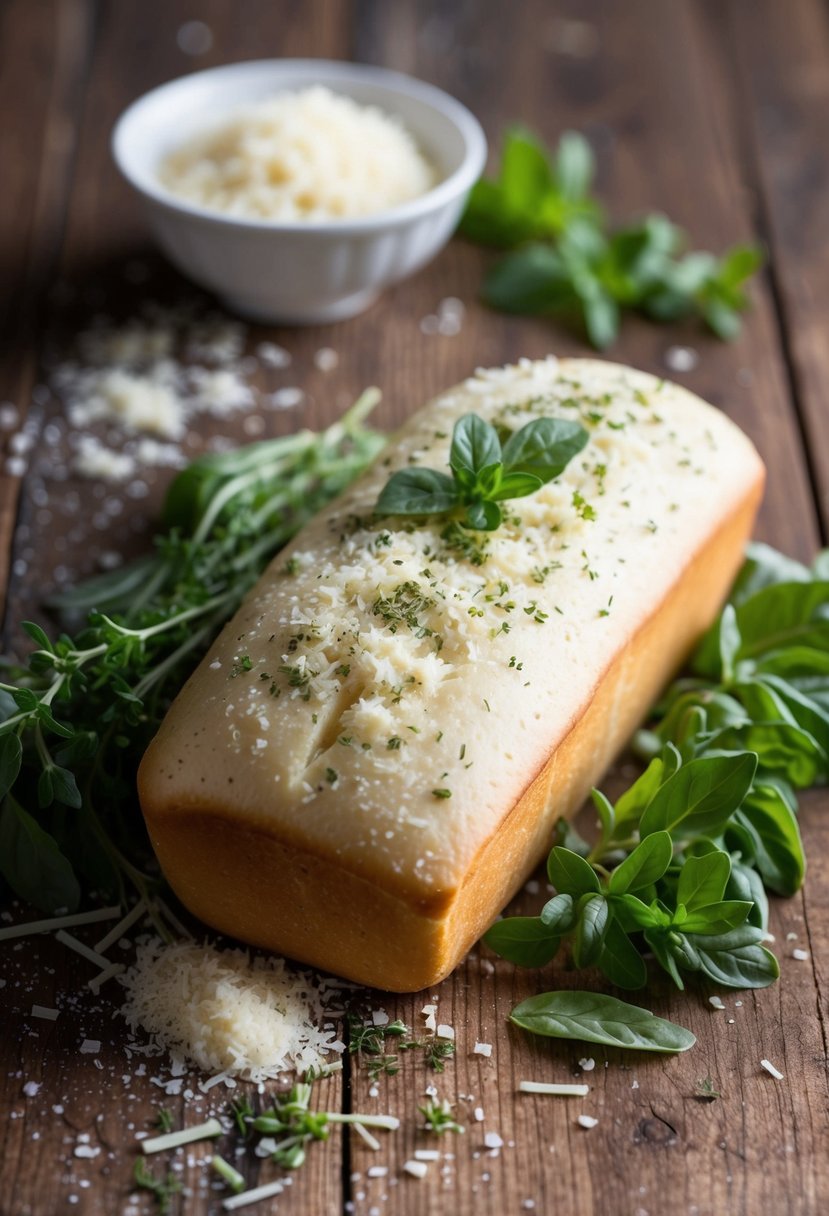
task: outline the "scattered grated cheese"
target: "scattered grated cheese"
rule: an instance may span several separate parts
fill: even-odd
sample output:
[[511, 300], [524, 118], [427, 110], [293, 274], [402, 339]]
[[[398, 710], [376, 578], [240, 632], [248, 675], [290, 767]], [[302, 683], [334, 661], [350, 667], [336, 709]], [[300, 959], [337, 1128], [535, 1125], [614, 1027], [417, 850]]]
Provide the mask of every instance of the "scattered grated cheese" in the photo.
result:
[[426, 1163], [420, 1160], [410, 1159], [405, 1162], [403, 1166], [403, 1170], [410, 1175], [417, 1178], [424, 1178], [428, 1171], [428, 1167]]
[[762, 1068], [778, 1081], [784, 1079], [784, 1074], [780, 1071], [767, 1059], [762, 1059], [760, 1062]]
[[586, 1096], [589, 1092], [589, 1085], [580, 1083], [551, 1083], [522, 1080], [519, 1084], [519, 1092], [558, 1096]]
[[479, 1106], [475, 1108], [474, 1113], [474, 1117], [477, 1122], [483, 1122], [485, 1118], [485, 1114], [483, 1108]]
[[140, 1025], [160, 1048], [177, 1051], [220, 1080], [237, 1075], [263, 1082], [291, 1069], [302, 1072], [322, 1066], [325, 1055], [336, 1049], [334, 1029], [320, 1030], [324, 1014], [321, 996], [308, 974], [289, 970], [284, 960], [274, 956], [252, 959], [245, 950], [223, 950], [186, 941], [165, 946], [155, 938], [139, 946], [135, 964], [121, 979], [128, 993], [122, 1012], [133, 1031]]
[[414, 1157], [416, 1160], [425, 1162], [436, 1161], [440, 1159], [440, 1154], [439, 1150], [429, 1149], [419, 1149], [414, 1152]]
[[84, 1039], [79, 1048], [80, 1054], [96, 1054], [100, 1052], [101, 1046], [101, 1041], [99, 1040]]
[[805, 961], [809, 959], [809, 955], [808, 951], [799, 948], [792, 951], [792, 959], [799, 961]]
[[447, 1024], [437, 1024], [436, 1037], [439, 1038], [453, 1041], [455, 1038], [455, 1031], [453, 1027]]
[[488, 1043], [476, 1042], [473, 1050], [473, 1054], [481, 1055], [487, 1058], [491, 1057], [492, 1053], [492, 1045]]
[[100, 941], [96, 943], [94, 949], [102, 954], [125, 934], [147, 911], [147, 905], [145, 900], [141, 899], [135, 905]]
[[40, 1083], [33, 1081], [27, 1081], [23, 1087], [23, 1092], [26, 1097], [35, 1097], [39, 1091], [41, 1087]]
[[199, 1140], [221, 1136], [223, 1132], [222, 1126], [218, 1119], [212, 1118], [203, 1123], [159, 1136], [142, 1140], [140, 1146], [143, 1153], [147, 1155], [176, 1148]]
[[360, 1121], [353, 1123], [354, 1129], [361, 1137], [368, 1146], [374, 1151], [379, 1151], [381, 1147], [380, 1141], [368, 1131]]
[[592, 1071], [595, 1067], [595, 1060], [592, 1058], [583, 1058], [579, 1060], [579, 1065], [583, 1071]]
[[115, 906], [84, 913], [62, 916], [15, 925], [0, 930], [0, 941], [72, 927], [80, 926], [117, 918], [120, 914], [121, 910], [120, 906]]
[[89, 1159], [93, 1159], [99, 1155], [101, 1151], [99, 1147], [86, 1144], [79, 1144], [74, 1150], [74, 1155], [76, 1158]]
[[496, 1132], [489, 1132], [485, 1134], [484, 1141], [485, 1148], [497, 1150], [503, 1147], [504, 1141]]
[[110, 960], [88, 946], [72, 935], [61, 929], [55, 935], [56, 939], [103, 970], [110, 966]]
[[378, 1166], [370, 1166], [365, 1173], [368, 1178], [378, 1178], [385, 1177], [388, 1173], [388, 1166], [376, 1165]]
[[720, 997], [715, 994], [708, 998], [710, 1005], [716, 1010], [721, 1011], [725, 1009], [725, 1005]]
[[101, 971], [99, 974], [88, 981], [88, 986], [92, 992], [97, 994], [104, 983], [118, 975], [124, 971], [124, 964], [114, 963], [108, 967]]
[[31, 1016], [45, 1020], [55, 1021], [59, 1015], [59, 1010], [42, 1006], [34, 1003], [31, 1008]]
[[278, 1180], [252, 1189], [241, 1194], [223, 1200], [223, 1208], [228, 1211], [235, 1210], [281, 1194], [287, 1185], [292, 1181], [289, 1177], [283, 1180]]
[[108, 447], [91, 435], [80, 437], [77, 451], [72, 463], [72, 470], [81, 477], [112, 483], [124, 482], [130, 479], [136, 471], [136, 462], [131, 456]]
[[597, 1118], [584, 1114], [578, 1116], [578, 1120], [577, 1121], [580, 1127], [587, 1129], [591, 1129], [597, 1125], [599, 1121]]

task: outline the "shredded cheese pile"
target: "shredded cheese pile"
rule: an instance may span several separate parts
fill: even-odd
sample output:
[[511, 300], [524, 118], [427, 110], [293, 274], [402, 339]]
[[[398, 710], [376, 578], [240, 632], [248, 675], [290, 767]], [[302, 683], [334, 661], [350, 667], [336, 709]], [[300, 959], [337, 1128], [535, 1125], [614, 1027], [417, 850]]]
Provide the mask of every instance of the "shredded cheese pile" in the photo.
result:
[[191, 140], [164, 160], [159, 179], [171, 192], [197, 205], [247, 218], [277, 221], [318, 221], [370, 215], [404, 203], [427, 192], [436, 182], [436, 174], [405, 127], [394, 117], [373, 106], [365, 106], [319, 85], [296, 92], [283, 93], [240, 109], [225, 124]]
[[191, 942], [179, 942], [168, 946], [154, 938], [139, 945], [135, 964], [121, 979], [128, 995], [121, 1012], [134, 1032], [141, 1027], [161, 1049], [182, 1054], [206, 1072], [221, 1076], [240, 1076], [258, 1083], [290, 1070], [301, 1072], [321, 1066], [329, 1052], [342, 1049], [333, 1028], [321, 1029], [325, 1014], [322, 999], [307, 973], [291, 971], [280, 957], [251, 958], [247, 951], [236, 949], [223, 950]]

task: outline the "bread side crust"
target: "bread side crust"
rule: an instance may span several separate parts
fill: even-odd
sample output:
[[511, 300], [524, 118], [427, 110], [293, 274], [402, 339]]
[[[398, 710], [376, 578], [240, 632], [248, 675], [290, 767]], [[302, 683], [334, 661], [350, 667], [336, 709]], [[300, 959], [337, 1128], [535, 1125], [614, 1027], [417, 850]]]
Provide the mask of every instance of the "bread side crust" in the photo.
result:
[[366, 876], [353, 873], [333, 857], [314, 854], [272, 834], [262, 823], [244, 823], [207, 798], [177, 805], [156, 796], [156, 783], [139, 779], [141, 799], [151, 838], [168, 880], [189, 910], [217, 930], [356, 980], [393, 991], [415, 991], [433, 984], [448, 974], [545, 855], [558, 816], [570, 817], [644, 717], [670, 672], [676, 669], [716, 614], [739, 567], [762, 492], [764, 475], [761, 466], [739, 505], [690, 559], [680, 577], [599, 679], [592, 698], [497, 829], [482, 844], [458, 887], [424, 894], [406, 885], [405, 875]]

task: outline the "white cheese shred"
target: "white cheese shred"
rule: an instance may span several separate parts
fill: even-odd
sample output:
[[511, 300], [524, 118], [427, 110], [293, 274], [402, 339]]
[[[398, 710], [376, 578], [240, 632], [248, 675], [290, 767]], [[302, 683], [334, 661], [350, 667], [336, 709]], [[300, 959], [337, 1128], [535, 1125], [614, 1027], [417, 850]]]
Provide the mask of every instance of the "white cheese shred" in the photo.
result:
[[55, 934], [57, 940], [78, 954], [96, 965], [102, 970], [108, 969], [111, 964], [109, 959], [86, 945], [77, 938], [62, 929]]
[[76, 927], [100, 922], [117, 918], [121, 911], [120, 905], [87, 912], [28, 922], [0, 929], [0, 941], [13, 939], [18, 937], [39, 934], [72, 927]]
[[357, 1133], [373, 1151], [379, 1151], [381, 1147], [380, 1141], [366, 1129], [364, 1125], [360, 1122], [356, 1122], [352, 1125]]
[[589, 1085], [579, 1083], [551, 1083], [522, 1080], [519, 1084], [519, 1091], [525, 1093], [539, 1094], [557, 1096], [586, 1096], [589, 1092]]
[[405, 1162], [403, 1166], [404, 1171], [413, 1177], [421, 1179], [428, 1173], [428, 1164], [419, 1160], [411, 1159]]
[[147, 905], [145, 900], [141, 899], [135, 905], [93, 948], [98, 952], [103, 954], [143, 917], [147, 911]]
[[287, 1179], [277, 1180], [252, 1189], [241, 1194], [223, 1200], [223, 1208], [227, 1211], [231, 1211], [280, 1195], [291, 1180]]
[[146, 1155], [173, 1149], [186, 1144], [205, 1139], [221, 1136], [223, 1132], [222, 1126], [218, 1119], [212, 1118], [203, 1123], [168, 1134], [143, 1140], [140, 1145], [142, 1152]]
[[31, 1016], [44, 1020], [55, 1021], [59, 1015], [59, 1010], [54, 1008], [44, 1007], [34, 1003], [31, 1008]]
[[784, 1080], [784, 1074], [778, 1069], [767, 1059], [762, 1059], [760, 1062], [762, 1068], [777, 1080]]

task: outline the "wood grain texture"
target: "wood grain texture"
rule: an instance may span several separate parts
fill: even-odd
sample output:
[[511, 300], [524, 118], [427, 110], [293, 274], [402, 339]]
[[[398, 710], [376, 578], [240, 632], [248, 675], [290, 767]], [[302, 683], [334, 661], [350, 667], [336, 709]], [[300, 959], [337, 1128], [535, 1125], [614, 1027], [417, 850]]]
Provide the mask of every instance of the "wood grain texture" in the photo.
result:
[[[801, 558], [813, 553], [829, 511], [825, 408], [827, 297], [826, 110], [827, 14], [818, 0], [744, 2], [527, 0], [508, 9], [496, 0], [288, 3], [161, 0], [44, 3], [7, 3], [0, 16], [0, 92], [6, 188], [0, 198], [0, 247], [5, 305], [0, 394], [26, 412], [34, 384], [97, 312], [130, 317], [147, 298], [173, 303], [193, 293], [149, 251], [139, 208], [109, 162], [108, 136], [119, 110], [145, 89], [195, 67], [269, 55], [326, 55], [387, 64], [435, 81], [474, 108], [494, 147], [506, 122], [521, 119], [552, 140], [569, 125], [586, 131], [599, 155], [599, 188], [617, 217], [657, 207], [686, 225], [696, 245], [719, 250], [737, 240], [766, 239], [770, 266], [753, 287], [753, 309], [737, 344], [723, 345], [693, 329], [627, 322], [612, 356], [664, 375], [667, 348], [688, 344], [701, 358], [682, 382], [725, 409], [750, 433], [770, 467], [770, 485], [760, 524], [763, 537]], [[660, 1060], [531, 1039], [507, 1025], [515, 1002], [548, 987], [590, 985], [558, 966], [524, 974], [477, 949], [435, 992], [406, 997], [358, 993], [357, 1004], [423, 1027], [422, 1006], [437, 998], [438, 1020], [455, 1026], [458, 1055], [441, 1076], [430, 1073], [418, 1052], [402, 1053], [400, 1072], [371, 1086], [362, 1063], [353, 1060], [351, 1087], [329, 1080], [325, 1104], [400, 1113], [404, 1126], [374, 1154], [355, 1136], [316, 1147], [284, 1196], [254, 1212], [410, 1216], [451, 1208], [463, 1216], [529, 1211], [617, 1216], [822, 1216], [829, 1208], [829, 1080], [824, 1008], [829, 938], [829, 840], [824, 793], [804, 798], [802, 825], [811, 868], [803, 894], [771, 910], [783, 980], [769, 991], [726, 996], [726, 1011], [714, 1012], [702, 987], [681, 995], [659, 980], [647, 991], [647, 1005], [695, 1030], [699, 1046], [681, 1058]], [[111, 1019], [111, 993], [89, 998], [89, 966], [46, 937], [1, 952], [3, 1026], [0, 1102], [12, 1117], [0, 1122], [0, 1213], [5, 1216], [141, 1214], [151, 1211], [147, 1198], [128, 1199], [135, 1138], [162, 1104], [193, 1122], [223, 1102], [215, 1090], [196, 1108], [152, 1085], [153, 1062], [128, 1058], [123, 1028]], [[280, 341], [294, 356], [288, 372], [256, 374], [263, 388], [300, 384], [309, 396], [304, 410], [263, 413], [266, 434], [328, 421], [369, 382], [384, 390], [377, 421], [387, 426], [476, 365], [586, 349], [571, 333], [547, 320], [499, 317], [474, 303], [488, 254], [457, 241], [440, 258], [355, 321], [304, 331], [252, 329], [247, 342]], [[147, 475], [148, 495], [92, 534], [82, 525], [102, 510], [91, 483], [72, 482], [74, 513], [43, 516], [44, 467], [69, 451], [38, 444], [24, 485], [15, 550], [10, 545], [17, 486], [0, 478], [0, 575], [11, 553], [20, 563], [10, 582], [8, 625], [36, 607], [60, 564], [75, 576], [93, 570], [101, 549], [135, 551], [146, 545], [167, 473]], [[438, 1140], [417, 1128], [416, 1107], [430, 1084], [455, 1104], [466, 1134]], [[191, 1216], [219, 1213], [219, 1193], [203, 1186], [200, 1147], [182, 1176], [192, 1192], [172, 1210]], [[446, 296], [460, 296], [470, 310], [460, 335], [424, 335], [419, 323]], [[578, 1077], [592, 1085], [585, 1100], [518, 1095], [521, 1078], [568, 1080]], [[195, 17], [211, 28], [213, 47], [197, 59], [180, 51], [176, 32]], [[400, 1171], [416, 1147], [442, 1151], [422, 1182]], [[540, 875], [511, 910], [536, 912], [546, 887]], [[243, 440], [243, 429], [212, 423], [191, 440], [195, 453], [213, 433]], [[30, 1019], [31, 1002], [64, 1007], [55, 1024]], [[320, 372], [313, 356], [322, 345], [339, 353], [336, 371]], [[723, 1096], [711, 1103], [698, 1100], [697, 1082], [709, 1075]], [[102, 1151], [91, 1158], [73, 1156], [81, 1134]], [[60, 403], [41, 395], [43, 421], [59, 419]], [[100, 1056], [79, 1055], [82, 1039], [101, 1039]], [[758, 1067], [763, 1057], [786, 1073], [779, 1084]], [[589, 1132], [575, 1123], [581, 1111], [600, 1119]], [[483, 1146], [486, 1131], [505, 1140], [497, 1153]], [[476, 1041], [494, 1045], [491, 1059], [473, 1053]], [[810, 951], [805, 963], [791, 958], [795, 945]], [[28, 1079], [42, 1086], [32, 1098], [22, 1093]], [[49, 293], [55, 264], [63, 289]]]

